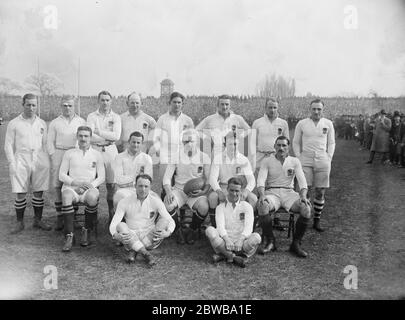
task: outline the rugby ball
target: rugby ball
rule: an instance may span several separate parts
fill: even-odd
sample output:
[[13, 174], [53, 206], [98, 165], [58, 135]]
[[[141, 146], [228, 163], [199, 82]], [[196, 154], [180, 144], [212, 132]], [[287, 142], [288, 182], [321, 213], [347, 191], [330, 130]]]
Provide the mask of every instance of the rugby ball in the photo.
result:
[[206, 183], [204, 178], [202, 177], [198, 177], [200, 178], [195, 178], [191, 179], [185, 183], [183, 190], [185, 194], [187, 194], [195, 192], [200, 191], [204, 188], [205, 184]]

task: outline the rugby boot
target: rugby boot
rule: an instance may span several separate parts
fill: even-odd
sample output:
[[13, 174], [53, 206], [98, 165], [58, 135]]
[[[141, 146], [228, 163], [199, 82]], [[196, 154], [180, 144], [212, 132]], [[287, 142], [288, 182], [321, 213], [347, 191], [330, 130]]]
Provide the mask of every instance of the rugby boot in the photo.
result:
[[240, 256], [234, 256], [233, 259], [233, 263], [238, 266], [242, 268], [245, 268], [246, 266], [247, 259], [244, 258]]
[[296, 240], [293, 240], [292, 244], [290, 246], [289, 251], [293, 253], [297, 256], [302, 258], [306, 258], [308, 256], [307, 252], [304, 251], [300, 246], [300, 242]]
[[320, 226], [320, 218], [314, 218], [313, 221], [313, 229], [314, 229], [319, 232], [323, 232], [326, 230]]
[[70, 233], [66, 235], [66, 239], [64, 245], [62, 249], [63, 252], [70, 252], [73, 245], [74, 240], [74, 236], [73, 233]]
[[16, 234], [22, 231], [23, 229], [24, 231], [25, 226], [23, 220], [16, 222], [14, 227], [10, 233], [11, 234]]
[[87, 229], [83, 227], [81, 231], [81, 236], [80, 245], [84, 247], [86, 247], [88, 246], [90, 242], [89, 241], [89, 229]]
[[34, 218], [33, 228], [40, 229], [47, 231], [49, 231], [53, 228], [52, 227], [43, 221], [38, 219]]
[[308, 255], [301, 247], [301, 241], [304, 235], [307, 228], [307, 226], [310, 220], [301, 216], [297, 219], [297, 221], [295, 227], [295, 231], [293, 236], [293, 240], [290, 246], [289, 251], [293, 253], [297, 256], [302, 258], [306, 258]]
[[133, 250], [130, 250], [128, 253], [126, 260], [128, 263], [132, 263], [135, 262], [136, 258], [137, 252]]
[[213, 263], [217, 263], [226, 259], [225, 258], [223, 255], [215, 254], [212, 257], [212, 259]]
[[277, 249], [275, 243], [275, 239], [268, 239], [265, 237], [264, 236], [264, 240], [260, 246], [259, 245], [258, 252], [259, 254], [263, 255], [269, 252], [276, 251]]
[[56, 224], [54, 228], [55, 231], [62, 231], [64, 227], [64, 216], [62, 215], [58, 215], [57, 218]]
[[145, 253], [142, 253], [143, 257], [144, 257], [146, 262], [148, 266], [148, 267], [152, 267], [156, 264], [156, 260], [154, 256], [150, 253], [146, 251]]

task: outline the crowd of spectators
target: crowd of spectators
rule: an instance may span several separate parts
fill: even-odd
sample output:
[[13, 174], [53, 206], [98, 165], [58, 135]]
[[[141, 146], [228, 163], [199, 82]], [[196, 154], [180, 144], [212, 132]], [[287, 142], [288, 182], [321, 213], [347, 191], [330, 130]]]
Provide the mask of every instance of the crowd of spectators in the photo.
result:
[[342, 115], [334, 119], [334, 123], [337, 137], [347, 140], [357, 141], [360, 146], [359, 150], [368, 150], [370, 153], [370, 157], [367, 163], [372, 163], [376, 154], [381, 154], [381, 162], [386, 165], [390, 165], [405, 168], [405, 114], [398, 111], [387, 112], [383, 109], [379, 112], [374, 114], [360, 114], [356, 116], [350, 115]]

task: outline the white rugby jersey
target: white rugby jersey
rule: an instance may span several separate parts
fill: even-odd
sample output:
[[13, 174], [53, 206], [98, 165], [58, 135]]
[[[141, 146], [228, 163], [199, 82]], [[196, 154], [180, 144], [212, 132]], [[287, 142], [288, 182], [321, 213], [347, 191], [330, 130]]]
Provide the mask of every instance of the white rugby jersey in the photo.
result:
[[327, 152], [332, 160], [335, 148], [335, 133], [333, 123], [329, 119], [323, 118], [320, 119], [316, 126], [314, 122], [310, 117], [305, 119], [301, 120], [297, 123], [295, 130], [293, 142], [293, 148], [295, 156], [299, 157], [303, 153], [314, 155], [325, 153]]
[[307, 184], [303, 170], [300, 161], [296, 158], [291, 156], [287, 156], [283, 164], [276, 158], [274, 154], [269, 155], [271, 156], [265, 158], [262, 162], [258, 176], [257, 181], [257, 187], [273, 187], [290, 188], [294, 188], [294, 179], [296, 176], [300, 189], [308, 189]]
[[287, 121], [278, 117], [272, 121], [268, 117], [266, 113], [264, 116], [258, 119], [253, 122], [252, 128], [257, 130], [256, 134], [257, 140], [257, 151], [264, 152], [275, 152], [274, 146], [277, 136], [286, 136], [289, 140], [289, 129]]
[[101, 153], [91, 147], [87, 150], [85, 152], [77, 147], [76, 148], [67, 150], [63, 157], [59, 173], [59, 180], [70, 187], [72, 181], [77, 179], [90, 181], [95, 188], [101, 185], [105, 180], [105, 173], [104, 162]]
[[183, 113], [176, 117], [167, 112], [159, 117], [156, 125], [156, 129], [154, 135], [154, 142], [155, 146], [160, 152], [160, 157], [162, 162], [166, 162], [165, 161], [164, 157], [177, 155], [180, 150], [181, 138], [181, 133], [185, 130], [194, 128], [194, 124], [191, 118]]
[[9, 163], [15, 163], [15, 154], [20, 153], [31, 153], [35, 157], [40, 152], [46, 152], [47, 128], [45, 121], [41, 119], [35, 114], [35, 120], [25, 119], [21, 113], [20, 115], [10, 121], [7, 126], [4, 148], [7, 159]]
[[144, 136], [144, 140], [147, 141], [151, 130], [155, 129], [156, 125], [156, 121], [149, 115], [140, 110], [136, 116], [131, 115], [128, 110], [120, 115], [121, 119], [122, 131], [121, 129], [120, 143], [125, 145], [128, 141], [130, 134], [136, 131], [141, 132]]
[[246, 189], [251, 192], [255, 186], [255, 180], [251, 165], [247, 157], [237, 151], [236, 156], [230, 159], [225, 151], [223, 154], [219, 154], [214, 157], [214, 161], [212, 162], [209, 179], [209, 182], [213, 190], [216, 191], [220, 188], [219, 182], [223, 185], [227, 185], [229, 179], [238, 175], [245, 175], [247, 180], [247, 184]]
[[127, 184], [134, 183], [137, 176], [142, 173], [147, 174], [153, 179], [153, 167], [152, 158], [148, 155], [141, 151], [138, 155], [131, 155], [126, 149], [125, 151], [117, 155], [112, 165], [113, 166], [115, 181], [118, 185], [118, 186]]
[[171, 185], [171, 179], [175, 171], [176, 172], [175, 179], [175, 186], [182, 190], [186, 182], [192, 179], [205, 176], [206, 180], [209, 177], [210, 165], [211, 162], [209, 157], [206, 153], [202, 152], [197, 149], [197, 151], [192, 157], [188, 157], [183, 150], [180, 153], [179, 163], [175, 164], [169, 164], [166, 169], [163, 179], [163, 185]]
[[49, 126], [47, 140], [47, 149], [49, 154], [52, 155], [55, 151], [55, 149], [64, 149], [62, 150], [70, 149], [75, 147], [77, 143], [77, 128], [86, 125], [86, 121], [82, 118], [75, 114], [71, 120], [61, 115], [50, 122]]
[[215, 144], [218, 145], [222, 145], [222, 139], [229, 131], [234, 130], [240, 129], [247, 130], [251, 128], [246, 122], [243, 117], [232, 112], [230, 114], [226, 119], [217, 112], [217, 113], [210, 115], [205, 118], [196, 126], [196, 130], [201, 131], [206, 134], [208, 134], [212, 137]]
[[134, 231], [143, 233], [152, 231], [155, 226], [155, 223], [158, 216], [169, 221], [168, 230], [172, 233], [175, 228], [175, 222], [166, 209], [164, 204], [160, 198], [154, 192], [150, 192], [146, 198], [142, 202], [138, 199], [136, 194], [130, 196], [123, 199], [119, 202], [114, 216], [109, 227], [110, 234], [113, 235], [117, 232], [116, 229], [117, 225], [125, 218], [125, 221], [129, 228]]
[[216, 209], [215, 218], [218, 232], [221, 237], [228, 235], [233, 242], [239, 239], [242, 234], [246, 239], [251, 235], [253, 231], [254, 215], [252, 206], [248, 202], [244, 201], [238, 201], [234, 209], [232, 204], [228, 201], [219, 204]]
[[[91, 142], [92, 140], [92, 144], [108, 145], [108, 141], [116, 141], [120, 139], [121, 133], [121, 117], [117, 114], [111, 110], [106, 114], [100, 113], [99, 108], [98, 110], [89, 114], [87, 118], [87, 125], [91, 128], [93, 132]], [[95, 128], [98, 128], [99, 134], [94, 133]]]

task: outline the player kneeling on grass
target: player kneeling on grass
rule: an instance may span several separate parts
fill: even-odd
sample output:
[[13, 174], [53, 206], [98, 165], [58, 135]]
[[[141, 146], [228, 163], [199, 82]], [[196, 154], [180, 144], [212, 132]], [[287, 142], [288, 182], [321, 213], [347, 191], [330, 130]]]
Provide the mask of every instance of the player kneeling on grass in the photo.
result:
[[[259, 224], [262, 229], [263, 241], [257, 253], [263, 254], [276, 250], [275, 243], [275, 238], [273, 232], [273, 223], [272, 212], [276, 211], [281, 207], [288, 211], [298, 212], [300, 216], [297, 220], [293, 237], [293, 241], [290, 247], [290, 251], [300, 257], [306, 257], [307, 253], [300, 248], [300, 243], [310, 220], [311, 210], [310, 203], [307, 197], [307, 185], [305, 177], [300, 161], [296, 158], [288, 155], [290, 142], [288, 138], [284, 136], [279, 136], [275, 142], [275, 149], [276, 153], [271, 155], [263, 160], [259, 171], [257, 184], [259, 196], [258, 206], [259, 218]], [[300, 188], [300, 193], [294, 192], [294, 178], [297, 177], [298, 184]]]
[[97, 188], [105, 181], [105, 173], [104, 162], [101, 153], [91, 147], [90, 142], [92, 134], [91, 128], [86, 126], [81, 126], [77, 128], [78, 147], [66, 151], [63, 157], [59, 173], [59, 180], [63, 182], [62, 191], [62, 213], [64, 216], [64, 231], [66, 238], [62, 251], [67, 252], [71, 250], [73, 244], [74, 214], [73, 204], [81, 203], [85, 203], [85, 225], [82, 229], [81, 240], [80, 242], [81, 246], [87, 246], [93, 241], [90, 241], [90, 234], [94, 232], [95, 223], [97, 223], [97, 210], [99, 195], [99, 191]]
[[[203, 189], [195, 192], [186, 194], [184, 191], [185, 184], [192, 179], [199, 178], [203, 178], [207, 180], [210, 168], [210, 160], [209, 156], [198, 149], [197, 141], [199, 141], [197, 131], [193, 129], [188, 129], [181, 134], [183, 147], [179, 154], [179, 160], [177, 164], [169, 164], [166, 169], [163, 179], [163, 186], [166, 193], [164, 200], [167, 209], [179, 224], [178, 233], [178, 242], [182, 244], [186, 243], [190, 244], [194, 243], [194, 236], [195, 232], [205, 219], [208, 213], [209, 206], [206, 194], [209, 188], [208, 184], [204, 185]], [[192, 215], [187, 215], [180, 217], [176, 217], [178, 209], [185, 205], [186, 203], [192, 211], [185, 213], [192, 213]], [[171, 181], [174, 174], [174, 187], [171, 186]]]
[[[213, 191], [209, 194], [208, 198], [210, 207], [210, 216], [213, 218], [215, 210], [219, 203], [226, 201], [228, 180], [232, 177], [241, 176], [240, 178], [246, 180], [246, 184], [242, 186], [241, 196], [241, 200], [246, 201], [255, 209], [257, 201], [257, 196], [252, 191], [255, 186], [255, 179], [250, 162], [247, 157], [242, 154], [238, 151], [238, 138], [235, 131], [230, 131], [224, 138], [224, 142], [225, 150], [220, 154], [215, 155], [211, 168], [209, 182]], [[214, 226], [215, 220], [211, 218], [211, 222]]]
[[[127, 259], [128, 262], [134, 262], [137, 253], [141, 253], [149, 267], [153, 266], [156, 262], [155, 258], [147, 251], [157, 248], [163, 240], [171, 235], [175, 228], [175, 223], [159, 196], [150, 190], [152, 179], [148, 174], [141, 174], [136, 177], [136, 183], [135, 185], [136, 193], [121, 200], [118, 204], [116, 211], [109, 228], [110, 232], [114, 239], [123, 243], [125, 248], [129, 253]], [[125, 222], [122, 221], [124, 217]]]
[[206, 229], [206, 234], [215, 252], [213, 256], [213, 261], [218, 262], [225, 259], [229, 263], [233, 263], [243, 268], [246, 264], [251, 256], [253, 256], [261, 242], [261, 236], [257, 233], [253, 232], [254, 216], [252, 206], [247, 202], [241, 200], [242, 186], [242, 181], [237, 177], [229, 179], [227, 189], [227, 201], [224, 202], [217, 206], [215, 216], [216, 224], [216, 228], [211, 226]]

